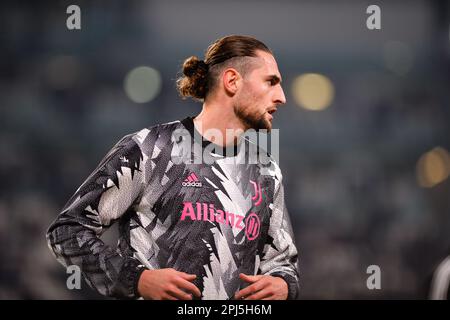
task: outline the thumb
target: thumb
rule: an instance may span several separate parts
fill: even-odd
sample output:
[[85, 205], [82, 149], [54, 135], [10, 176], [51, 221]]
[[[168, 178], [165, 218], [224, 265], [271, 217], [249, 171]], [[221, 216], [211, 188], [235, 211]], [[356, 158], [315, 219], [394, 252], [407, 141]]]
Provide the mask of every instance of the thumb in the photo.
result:
[[241, 273], [239, 275], [240, 279], [242, 279], [244, 281], [251, 283], [258, 281], [262, 276], [263, 275], [248, 275]]

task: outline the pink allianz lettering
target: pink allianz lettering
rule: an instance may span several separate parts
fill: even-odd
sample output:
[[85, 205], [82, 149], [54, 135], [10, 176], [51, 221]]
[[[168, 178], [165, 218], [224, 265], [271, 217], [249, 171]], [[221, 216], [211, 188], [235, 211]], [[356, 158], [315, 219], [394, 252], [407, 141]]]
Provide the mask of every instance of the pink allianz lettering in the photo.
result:
[[182, 212], [180, 220], [183, 221], [188, 217], [193, 221], [209, 221], [229, 225], [240, 230], [244, 229], [243, 217], [239, 215], [226, 211], [214, 208], [214, 204], [210, 204], [198, 202], [194, 204], [191, 202], [183, 202], [184, 206]]

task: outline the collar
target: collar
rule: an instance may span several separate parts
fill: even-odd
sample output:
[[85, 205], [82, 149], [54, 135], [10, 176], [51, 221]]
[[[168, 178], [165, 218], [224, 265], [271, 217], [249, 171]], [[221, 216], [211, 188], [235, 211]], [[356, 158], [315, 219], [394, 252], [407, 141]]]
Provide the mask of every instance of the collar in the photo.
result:
[[[222, 156], [233, 156], [233, 157], [237, 155], [239, 151], [239, 147], [241, 146], [242, 142], [238, 144], [234, 144], [230, 146], [221, 146], [214, 143], [204, 138], [196, 128], [193, 121], [196, 117], [188, 117], [180, 121], [183, 125], [189, 132], [191, 136], [192, 140], [202, 145], [202, 149], [204, 149], [208, 146], [211, 145], [210, 149], [215, 151], [218, 154]], [[199, 137], [200, 139], [202, 141], [199, 141]]]

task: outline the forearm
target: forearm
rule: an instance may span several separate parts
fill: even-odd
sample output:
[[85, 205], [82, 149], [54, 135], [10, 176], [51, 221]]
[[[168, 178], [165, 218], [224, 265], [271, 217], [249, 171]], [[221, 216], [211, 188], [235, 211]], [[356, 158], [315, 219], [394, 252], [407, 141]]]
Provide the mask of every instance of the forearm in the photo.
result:
[[289, 216], [284, 199], [284, 187], [280, 181], [274, 196], [273, 210], [272, 214], [267, 242], [265, 246], [264, 255], [260, 267], [261, 274], [276, 276], [283, 278], [288, 285], [288, 299], [297, 299], [299, 292], [298, 252], [295, 244], [293, 231]]
[[123, 298], [137, 298], [137, 282], [143, 269], [139, 261], [129, 256], [122, 256], [104, 243], [93, 231], [79, 224], [76, 221], [66, 220], [62, 223], [58, 218], [50, 228], [47, 234], [47, 238], [48, 244], [58, 261], [65, 266], [76, 265], [80, 267], [83, 276], [88, 284], [99, 293], [108, 297]]

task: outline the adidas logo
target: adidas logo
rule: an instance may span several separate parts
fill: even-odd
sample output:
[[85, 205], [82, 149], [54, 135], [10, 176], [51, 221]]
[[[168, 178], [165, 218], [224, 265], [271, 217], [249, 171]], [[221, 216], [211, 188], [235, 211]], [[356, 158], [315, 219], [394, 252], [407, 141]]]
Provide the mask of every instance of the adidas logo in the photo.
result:
[[200, 182], [197, 176], [193, 172], [182, 182], [182, 186], [187, 187], [195, 187], [199, 188], [202, 187], [202, 182]]

